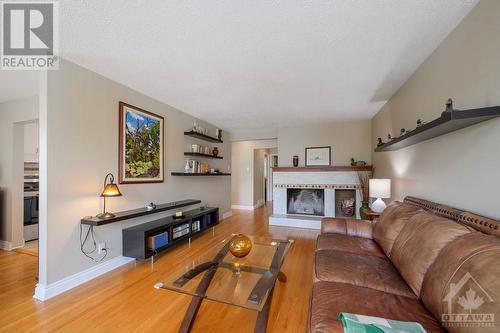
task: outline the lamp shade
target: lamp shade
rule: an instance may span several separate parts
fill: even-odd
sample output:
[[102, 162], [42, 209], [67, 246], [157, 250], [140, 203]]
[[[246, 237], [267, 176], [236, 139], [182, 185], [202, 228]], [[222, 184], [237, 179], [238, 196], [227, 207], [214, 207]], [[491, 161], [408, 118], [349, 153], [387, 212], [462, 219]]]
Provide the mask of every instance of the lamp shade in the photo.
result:
[[109, 184], [107, 184], [104, 188], [102, 194], [101, 192], [101, 197], [109, 197], [122, 196], [122, 195], [117, 185], [113, 183]]
[[390, 198], [391, 196], [391, 180], [389, 179], [370, 179], [369, 182], [369, 196], [372, 198]]

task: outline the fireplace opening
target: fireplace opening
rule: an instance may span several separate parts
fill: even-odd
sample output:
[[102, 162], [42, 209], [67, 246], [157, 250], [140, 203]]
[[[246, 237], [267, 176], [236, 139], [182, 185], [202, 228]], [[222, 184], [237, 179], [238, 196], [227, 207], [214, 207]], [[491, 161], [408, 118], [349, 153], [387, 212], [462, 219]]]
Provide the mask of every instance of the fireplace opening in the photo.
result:
[[293, 214], [315, 216], [324, 216], [324, 189], [287, 189], [287, 214]]

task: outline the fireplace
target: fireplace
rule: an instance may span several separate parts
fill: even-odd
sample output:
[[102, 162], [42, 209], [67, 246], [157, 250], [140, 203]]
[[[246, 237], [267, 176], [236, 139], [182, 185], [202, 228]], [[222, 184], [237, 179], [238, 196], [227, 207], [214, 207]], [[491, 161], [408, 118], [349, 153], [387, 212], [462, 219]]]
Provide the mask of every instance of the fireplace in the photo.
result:
[[312, 216], [325, 216], [324, 189], [301, 189], [287, 188], [287, 214], [303, 215]]

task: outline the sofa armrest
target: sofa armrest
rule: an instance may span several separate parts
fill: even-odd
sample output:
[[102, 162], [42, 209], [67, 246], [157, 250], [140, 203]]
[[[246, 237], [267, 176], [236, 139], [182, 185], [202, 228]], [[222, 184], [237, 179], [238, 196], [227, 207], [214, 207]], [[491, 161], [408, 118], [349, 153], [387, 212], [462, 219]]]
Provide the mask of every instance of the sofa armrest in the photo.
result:
[[321, 220], [321, 229], [322, 233], [332, 233], [341, 234], [360, 237], [373, 239], [373, 228], [374, 222], [367, 220], [361, 220], [345, 218], [332, 218], [326, 217]]

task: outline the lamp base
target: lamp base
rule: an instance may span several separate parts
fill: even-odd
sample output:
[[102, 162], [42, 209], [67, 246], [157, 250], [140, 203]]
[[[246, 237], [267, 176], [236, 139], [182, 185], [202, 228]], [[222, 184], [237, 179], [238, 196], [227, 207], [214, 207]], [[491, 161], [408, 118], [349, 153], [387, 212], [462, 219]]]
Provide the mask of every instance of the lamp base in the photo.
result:
[[386, 207], [386, 205], [384, 201], [380, 198], [377, 199], [372, 203], [371, 208], [374, 212], [379, 213], [381, 213]]
[[101, 219], [105, 219], [114, 218], [115, 216], [115, 214], [108, 212], [104, 213], [101, 213], [96, 215], [97, 218]]

